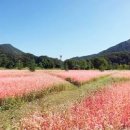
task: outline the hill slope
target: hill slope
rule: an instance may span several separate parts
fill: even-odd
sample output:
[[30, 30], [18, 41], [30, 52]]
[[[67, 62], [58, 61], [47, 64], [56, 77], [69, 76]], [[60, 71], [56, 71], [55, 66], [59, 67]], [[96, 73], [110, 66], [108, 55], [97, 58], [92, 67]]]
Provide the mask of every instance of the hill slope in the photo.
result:
[[25, 53], [18, 49], [14, 47], [10, 44], [0, 44], [0, 52], [7, 55], [17, 56], [21, 56], [25, 54]]
[[113, 53], [120, 53], [124, 52], [122, 53], [129, 52], [130, 52], [130, 38], [129, 40], [122, 42], [114, 46], [107, 49], [96, 54], [86, 56], [78, 57], [70, 58], [76, 60], [87, 59], [100, 56], [107, 55]]
[[108, 49], [101, 52], [100, 53], [100, 54], [104, 54], [116, 52], [130, 52], [130, 38], [129, 40], [122, 42], [112, 47], [108, 48]]
[[34, 58], [37, 67], [46, 68], [60, 68], [61, 64], [62, 61], [59, 60], [55, 58], [51, 58], [47, 56], [39, 56], [39, 57], [34, 55], [30, 53], [26, 53], [16, 48], [10, 44], [0, 44], [0, 67], [11, 68], [15, 68], [20, 64], [22, 64], [23, 67], [29, 67], [29, 64], [31, 64], [31, 62]]

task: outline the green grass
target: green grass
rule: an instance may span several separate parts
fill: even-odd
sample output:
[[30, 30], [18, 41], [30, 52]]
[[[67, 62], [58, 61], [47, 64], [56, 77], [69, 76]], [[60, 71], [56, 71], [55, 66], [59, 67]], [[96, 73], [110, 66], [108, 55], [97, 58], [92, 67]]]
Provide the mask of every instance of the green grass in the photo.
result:
[[79, 87], [73, 85], [68, 83], [68, 84], [60, 86], [56, 86], [45, 91], [40, 91], [36, 93], [29, 93], [31, 94], [24, 96], [26, 97], [12, 99], [8, 99], [3, 102], [3, 104], [1, 104], [0, 119], [0, 128], [6, 130], [14, 129], [18, 129], [20, 119], [24, 117], [26, 117], [34, 113], [35, 112], [40, 112], [44, 113], [49, 112], [57, 112], [65, 110], [73, 104], [77, 102], [80, 102], [83, 98], [93, 94], [96, 92], [101, 90], [109, 84], [112, 84], [116, 82], [123, 82], [127, 80], [128, 79], [120, 79], [112, 78], [109, 76], [105, 76], [107, 77], [102, 77], [97, 80], [94, 80], [90, 82]]
[[[104, 75], [97, 77], [90, 79], [92, 80], [80, 82], [79, 81], [75, 81], [69, 77], [67, 78], [65, 78], [65, 80], [79, 87], [84, 85], [85, 84], [90, 83], [88, 82], [93, 82], [94, 81], [102, 78], [111, 76], [113, 74], [108, 74]], [[60, 78], [62, 77], [58, 76], [56, 76]]]
[[39, 91], [35, 91], [31, 92], [28, 94], [26, 94], [21, 97], [16, 97], [10, 98], [0, 99], [0, 111], [4, 111], [6, 110], [13, 109], [17, 108], [16, 109], [25, 103], [26, 103], [42, 98], [45, 96], [55, 92], [59, 92], [69, 90], [74, 90], [75, 88], [75, 86], [74, 86], [69, 83], [64, 83], [66, 84], [62, 84], [56, 85], [52, 87], [47, 88]]
[[[19, 107], [24, 104], [24, 103], [33, 101], [39, 99], [43, 98], [45, 96], [55, 92], [59, 92], [63, 91], [72, 90], [76, 89], [76, 87], [79, 87], [83, 85], [83, 84], [78, 84], [77, 82], [77, 84], [73, 82], [68, 80], [69, 81], [67, 84], [67, 82], [63, 84], [52, 86], [54, 87], [50, 87], [42, 90], [30, 92], [29, 94], [26, 94], [21, 97], [17, 96], [19, 97], [8, 98], [0, 99], [0, 111], [3, 111], [15, 108], [18, 109], [18, 107]], [[84, 84], [88, 83], [86, 84], [88, 84], [99, 79], [101, 79], [109, 76], [110, 75], [106, 75], [101, 77], [95, 78], [85, 83]]]

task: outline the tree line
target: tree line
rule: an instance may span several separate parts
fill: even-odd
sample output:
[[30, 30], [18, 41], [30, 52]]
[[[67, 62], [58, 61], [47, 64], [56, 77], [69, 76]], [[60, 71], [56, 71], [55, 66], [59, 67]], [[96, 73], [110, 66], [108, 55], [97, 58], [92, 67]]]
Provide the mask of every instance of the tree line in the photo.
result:
[[86, 59], [74, 59], [66, 60], [64, 63], [66, 69], [85, 69], [87, 70], [92, 69], [107, 70], [111, 70], [115, 69], [120, 70], [130, 70], [130, 53], [128, 52], [117, 52], [119, 53], [115, 53], [105, 54], [101, 56], [99, 54], [97, 57]]
[[41, 69], [48, 69], [57, 68], [61, 68], [61, 64], [63, 63], [62, 61], [56, 58], [51, 58], [46, 56], [42, 56], [38, 57], [31, 54], [27, 54], [20, 56], [16, 56], [8, 55], [1, 53], [0, 54], [0, 66], [1, 68], [12, 69], [18, 69], [29, 68], [30, 70]]
[[76, 69], [81, 69], [85, 70], [94, 69], [104, 70], [121, 69], [130, 69], [130, 53], [128, 52], [121, 52], [119, 53], [115, 53], [107, 54], [102, 56], [98, 56], [93, 58], [85, 59], [69, 59], [65, 61], [64, 62], [60, 60], [55, 58], [51, 58], [46, 56], [43, 56], [37, 57], [31, 54], [27, 54], [23, 56], [20, 57], [8, 55], [8, 56], [4, 54], [0, 53], [0, 67], [9, 69], [13, 69], [16, 68], [20, 70], [21, 69], [25, 68], [29, 68], [31, 72], [32, 71], [35, 71], [35, 69], [63, 69], [67, 70]]

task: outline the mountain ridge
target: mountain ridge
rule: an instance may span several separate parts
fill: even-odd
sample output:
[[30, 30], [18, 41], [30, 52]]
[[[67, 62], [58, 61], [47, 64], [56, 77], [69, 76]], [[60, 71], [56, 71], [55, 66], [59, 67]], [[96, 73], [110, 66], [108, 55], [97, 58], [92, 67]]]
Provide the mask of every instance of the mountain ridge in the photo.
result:
[[70, 59], [77, 60], [89, 59], [92, 58], [105, 55], [113, 53], [129, 52], [130, 52], [130, 39], [127, 40], [119, 43], [114, 46], [110, 47], [107, 49], [100, 52], [96, 54], [89, 55], [85, 56], [77, 57], [70, 58]]
[[37, 56], [33, 54], [24, 52], [19, 49], [16, 48], [12, 45], [8, 43], [3, 43], [5, 44], [0, 44], [0, 67], [8, 68], [12, 69], [10, 68], [18, 68], [16, 67], [20, 64], [22, 64], [23, 67], [29, 67], [29, 63], [30, 65], [32, 61], [35, 61], [35, 65], [38, 67], [45, 68], [60, 68], [60, 66], [62, 61], [56, 58], [52, 58], [44, 55], [45, 56], [41, 55], [43, 56]]
[[3, 54], [15, 56], [18, 55], [16, 56], [21, 56], [25, 54], [24, 52], [19, 49], [18, 49], [12, 45], [8, 43], [3, 43], [5, 44], [0, 44], [0, 53], [5, 53]]

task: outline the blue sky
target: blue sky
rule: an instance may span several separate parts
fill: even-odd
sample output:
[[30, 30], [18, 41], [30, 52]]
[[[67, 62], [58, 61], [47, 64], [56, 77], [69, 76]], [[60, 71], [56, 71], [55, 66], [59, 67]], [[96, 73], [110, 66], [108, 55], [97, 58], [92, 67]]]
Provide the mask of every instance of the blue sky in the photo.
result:
[[130, 0], [0, 0], [0, 43], [9, 43], [22, 50], [26, 52], [32, 53], [36, 55], [47, 55], [53, 57], [59, 57], [59, 55], [63, 55], [63, 59], [70, 58], [70, 57], [87, 55], [91, 54], [96, 53], [120, 42], [125, 40], [130, 39]]

